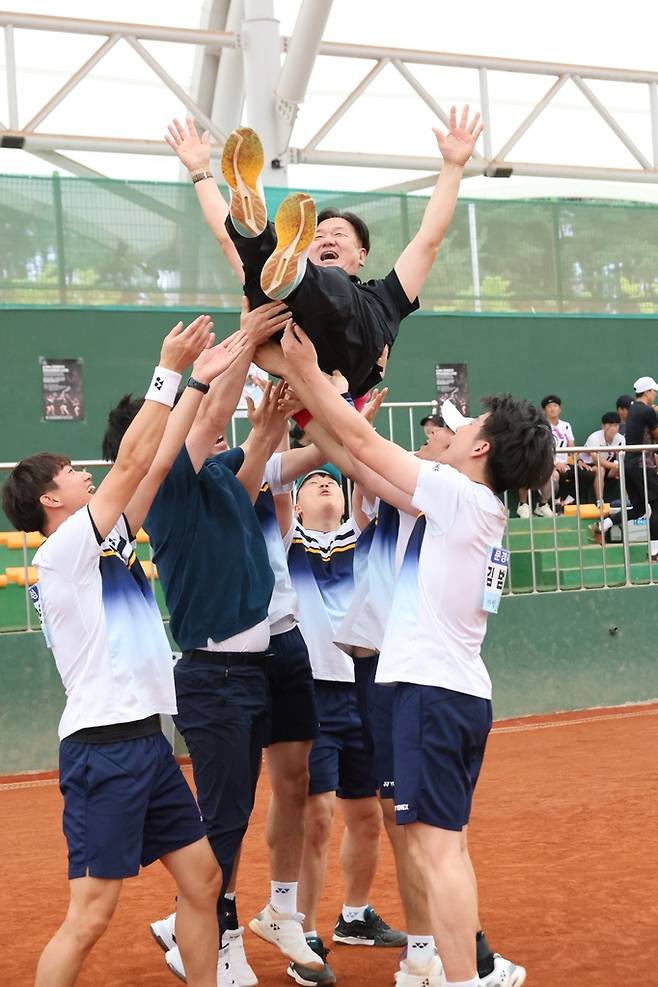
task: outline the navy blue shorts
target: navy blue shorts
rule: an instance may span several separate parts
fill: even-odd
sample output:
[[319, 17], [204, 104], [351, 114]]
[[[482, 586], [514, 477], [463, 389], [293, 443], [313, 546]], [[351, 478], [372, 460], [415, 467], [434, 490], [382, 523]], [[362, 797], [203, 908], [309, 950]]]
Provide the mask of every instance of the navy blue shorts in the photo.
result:
[[338, 797], [348, 799], [371, 797], [377, 793], [377, 781], [374, 775], [371, 744], [359, 712], [356, 685], [351, 683], [315, 680], [317, 706], [320, 719], [320, 735], [314, 740], [309, 757], [310, 795], [335, 791]]
[[400, 824], [420, 822], [447, 830], [459, 831], [468, 823], [473, 795], [483, 760], [487, 738], [492, 724], [492, 701], [437, 687], [400, 683], [395, 688], [393, 708], [393, 737], [395, 768], [396, 822]]
[[185, 740], [191, 759], [198, 800], [210, 843], [222, 870], [223, 879], [222, 894], [230, 880], [235, 860], [252, 812], [262, 759], [262, 750], [270, 735], [268, 679], [265, 669], [266, 659], [259, 665], [239, 665], [231, 668], [218, 662], [222, 653], [213, 653], [207, 661], [183, 656], [175, 665], [174, 673], [178, 712], [173, 721]]
[[360, 713], [371, 744], [375, 777], [377, 781], [380, 797], [384, 799], [393, 799], [395, 795], [394, 775], [393, 730], [393, 705], [395, 690], [394, 686], [376, 684], [375, 679], [379, 657], [379, 655], [354, 658], [355, 676]]
[[141, 866], [148, 865], [166, 854], [193, 843], [206, 836], [198, 807], [174, 757], [170, 745], [162, 732], [146, 737], [113, 743], [82, 743], [65, 739], [61, 742], [59, 754], [60, 789], [64, 798], [63, 830], [68, 844], [69, 880], [86, 876], [105, 879], [119, 879], [135, 876]]
[[319, 732], [318, 716], [312, 672], [306, 644], [298, 626], [288, 631], [270, 637], [269, 651], [273, 653], [266, 666], [269, 682], [271, 705], [271, 731], [268, 743], [307, 741], [316, 738]]

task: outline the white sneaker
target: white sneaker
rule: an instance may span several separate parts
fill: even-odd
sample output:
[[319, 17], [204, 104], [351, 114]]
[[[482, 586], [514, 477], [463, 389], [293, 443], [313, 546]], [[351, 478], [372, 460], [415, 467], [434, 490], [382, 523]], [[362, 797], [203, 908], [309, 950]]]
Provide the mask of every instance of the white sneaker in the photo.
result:
[[165, 952], [176, 946], [175, 929], [175, 923], [176, 913], [174, 912], [165, 918], [154, 922], [150, 924], [150, 929], [153, 936], [157, 942]]
[[530, 509], [528, 503], [519, 503], [517, 510], [517, 514], [520, 518], [525, 519], [530, 519]]
[[481, 987], [521, 987], [525, 981], [526, 977], [526, 970], [521, 966], [515, 964], [496, 953], [494, 956], [494, 970], [488, 975], [480, 979]]
[[232, 973], [239, 987], [255, 987], [258, 983], [258, 978], [249, 963], [245, 953], [243, 937], [244, 927], [240, 927], [236, 930], [226, 930], [223, 935], [223, 943], [228, 946]]
[[446, 980], [439, 956], [435, 954], [430, 965], [425, 970], [420, 971], [410, 966], [407, 960], [401, 960], [399, 969], [394, 975], [396, 987], [444, 987]]
[[544, 504], [535, 506], [534, 514], [539, 517], [551, 518], [555, 516], [553, 511], [547, 502]]
[[267, 942], [277, 946], [282, 953], [295, 963], [315, 971], [321, 971], [324, 967], [324, 962], [310, 947], [305, 937], [302, 926], [303, 916], [300, 912], [291, 915], [280, 913], [268, 902], [262, 912], [249, 922], [249, 927], [254, 933]]
[[[232, 973], [230, 961], [230, 947], [226, 946], [219, 950], [217, 969], [217, 987], [238, 987], [238, 984]], [[186, 976], [180, 951], [178, 946], [174, 946], [165, 953], [165, 960], [172, 973], [181, 980], [186, 982]]]

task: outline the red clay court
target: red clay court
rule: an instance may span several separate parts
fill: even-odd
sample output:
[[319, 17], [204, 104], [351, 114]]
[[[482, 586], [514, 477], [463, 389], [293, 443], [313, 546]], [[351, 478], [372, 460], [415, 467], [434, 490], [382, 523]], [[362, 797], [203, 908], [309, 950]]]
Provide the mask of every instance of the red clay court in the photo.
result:
[[[493, 730], [475, 803], [469, 843], [480, 885], [481, 918], [493, 947], [528, 968], [527, 987], [612, 987], [633, 982], [658, 982], [658, 908], [655, 889], [658, 853], [658, 702], [645, 705], [500, 721]], [[0, 979], [1, 987], [26, 987], [31, 984], [38, 955], [64, 915], [67, 899], [65, 846], [61, 830], [61, 798], [53, 776], [4, 778], [0, 787], [0, 827], [12, 839], [5, 843], [0, 901], [5, 952]], [[173, 883], [158, 863], [127, 883], [111, 928], [92, 953], [79, 981], [80, 987], [175, 987], [176, 983], [148, 929], [149, 922], [170, 912], [173, 904]], [[239, 914], [243, 925], [261, 908], [270, 885], [263, 829], [269, 787], [264, 773], [254, 814], [245, 842], [238, 891]], [[358, 987], [392, 986], [398, 951], [336, 945], [329, 958], [340, 984]], [[391, 853], [383, 835], [379, 870], [371, 901], [390, 923], [403, 927]], [[244, 934], [247, 952], [263, 987], [281, 987], [294, 983], [285, 973], [286, 960], [248, 931]], [[335, 829], [318, 931], [331, 946], [331, 929], [343, 900]]]

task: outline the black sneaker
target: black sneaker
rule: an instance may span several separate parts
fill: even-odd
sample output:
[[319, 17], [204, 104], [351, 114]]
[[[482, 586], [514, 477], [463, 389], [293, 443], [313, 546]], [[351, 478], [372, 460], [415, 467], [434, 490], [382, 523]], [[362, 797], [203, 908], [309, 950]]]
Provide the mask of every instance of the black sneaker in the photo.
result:
[[333, 941], [344, 944], [394, 947], [399, 948], [406, 946], [407, 940], [406, 933], [391, 928], [370, 905], [365, 908], [364, 920], [345, 921], [341, 912], [338, 918], [333, 935]]
[[307, 942], [311, 949], [321, 957], [325, 965], [320, 972], [291, 961], [286, 972], [295, 982], [303, 987], [333, 987], [336, 983], [336, 976], [326, 960], [329, 950], [325, 948], [320, 937], [307, 937]]

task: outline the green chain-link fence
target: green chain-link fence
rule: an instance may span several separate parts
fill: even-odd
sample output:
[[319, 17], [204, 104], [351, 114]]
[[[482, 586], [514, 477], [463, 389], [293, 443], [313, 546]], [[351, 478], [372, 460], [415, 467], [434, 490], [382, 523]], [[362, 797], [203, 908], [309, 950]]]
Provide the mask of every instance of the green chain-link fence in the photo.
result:
[[[156, 183], [61, 177], [56, 174], [49, 178], [0, 175], [0, 305], [235, 306], [241, 290], [203, 221], [191, 183]], [[481, 311], [611, 313], [658, 313], [658, 207], [644, 204], [550, 200], [464, 200], [460, 202], [437, 263], [422, 293], [423, 308], [444, 311]], [[384, 275], [418, 227], [427, 198], [384, 193], [314, 192], [319, 208], [330, 204], [358, 212], [370, 226], [373, 246], [363, 276]], [[287, 190], [268, 189], [268, 206], [272, 213]]]

